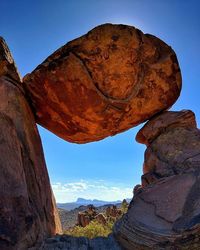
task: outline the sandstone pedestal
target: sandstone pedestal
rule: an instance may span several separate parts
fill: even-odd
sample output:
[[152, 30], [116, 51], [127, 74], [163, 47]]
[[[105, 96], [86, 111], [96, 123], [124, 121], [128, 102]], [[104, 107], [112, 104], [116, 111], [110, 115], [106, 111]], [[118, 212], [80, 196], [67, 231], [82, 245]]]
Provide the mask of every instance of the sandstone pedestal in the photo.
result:
[[116, 237], [126, 249], [132, 249], [189, 249], [200, 249], [200, 167], [200, 131], [196, 126], [195, 115], [190, 111], [183, 111], [179, 112], [165, 112], [149, 121], [139, 132], [136, 138], [138, 141], [147, 145], [144, 164], [144, 174], [142, 177], [142, 187], [137, 189], [134, 197], [127, 213], [116, 225], [114, 230]]

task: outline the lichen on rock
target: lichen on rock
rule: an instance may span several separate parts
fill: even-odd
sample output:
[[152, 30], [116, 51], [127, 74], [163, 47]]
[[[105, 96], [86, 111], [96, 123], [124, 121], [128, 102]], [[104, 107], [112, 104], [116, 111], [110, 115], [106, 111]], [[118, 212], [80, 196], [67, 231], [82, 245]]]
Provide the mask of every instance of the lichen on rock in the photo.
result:
[[97, 27], [90, 31], [85, 35], [66, 44], [51, 55], [32, 72], [24, 77], [23, 81], [36, 115], [36, 121], [41, 125], [67, 141], [79, 143], [85, 143], [100, 140], [131, 128], [147, 120], [160, 111], [168, 109], [177, 99], [181, 90], [181, 75], [177, 59], [175, 53], [170, 46], [154, 36], [148, 34], [144, 34], [139, 30], [131, 26], [121, 25], [104, 24]]

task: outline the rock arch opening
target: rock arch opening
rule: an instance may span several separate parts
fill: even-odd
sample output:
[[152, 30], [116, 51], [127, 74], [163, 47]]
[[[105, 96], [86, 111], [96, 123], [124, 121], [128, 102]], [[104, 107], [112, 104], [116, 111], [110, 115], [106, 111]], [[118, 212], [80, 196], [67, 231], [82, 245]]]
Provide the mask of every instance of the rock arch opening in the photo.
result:
[[[74, 144], [63, 141], [51, 133], [42, 128], [39, 128], [40, 133], [44, 149], [46, 161], [52, 186], [55, 187], [56, 195], [58, 203], [63, 203], [75, 201], [79, 197], [89, 199], [98, 199], [108, 201], [121, 200], [124, 198], [130, 198], [132, 195], [133, 185], [140, 183], [141, 170], [141, 166], [143, 162], [143, 155], [144, 147], [134, 143], [134, 139], [136, 130], [132, 130], [98, 142], [85, 144]], [[113, 191], [113, 197], [111, 192], [109, 192], [109, 189]], [[68, 191], [71, 185], [71, 192]], [[114, 188], [119, 187], [118, 190]]]

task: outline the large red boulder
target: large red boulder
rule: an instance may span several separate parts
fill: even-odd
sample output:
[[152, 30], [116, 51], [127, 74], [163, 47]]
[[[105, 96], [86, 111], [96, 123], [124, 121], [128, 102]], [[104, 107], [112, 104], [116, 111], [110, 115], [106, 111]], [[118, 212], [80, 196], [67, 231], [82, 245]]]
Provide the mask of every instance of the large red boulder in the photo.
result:
[[37, 123], [41, 125], [67, 141], [79, 143], [84, 143], [99, 140], [126, 130], [143, 122], [162, 110], [168, 109], [176, 100], [180, 94], [181, 86], [181, 75], [177, 59], [175, 53], [172, 48], [156, 37], [148, 34], [144, 34], [139, 30], [133, 27], [124, 25], [119, 25], [105, 24], [95, 28], [83, 36], [68, 43], [59, 49], [50, 56], [31, 73], [24, 77], [24, 85], [35, 113]]

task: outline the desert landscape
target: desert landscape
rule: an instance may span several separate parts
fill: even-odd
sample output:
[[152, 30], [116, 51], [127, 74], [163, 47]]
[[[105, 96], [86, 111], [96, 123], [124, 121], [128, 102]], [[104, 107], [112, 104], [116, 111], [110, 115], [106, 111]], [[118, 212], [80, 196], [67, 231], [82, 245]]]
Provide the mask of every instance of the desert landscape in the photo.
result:
[[[132, 25], [107, 22], [90, 29], [84, 34], [76, 36], [52, 53], [32, 70], [21, 77], [9, 48], [4, 38], [0, 36], [0, 206], [0, 250], [155, 250], [200, 250], [200, 130], [198, 126], [198, 114], [187, 105], [180, 110], [171, 109], [181, 97], [184, 86], [182, 66], [175, 50], [163, 40], [153, 34], [149, 34]], [[135, 128], [137, 132], [132, 144], [138, 143], [144, 145], [141, 181], [132, 187], [132, 196], [120, 199], [102, 200], [98, 197], [82, 198], [82, 189], [102, 187], [100, 192], [110, 195], [111, 191], [120, 193], [120, 178], [110, 190], [101, 180], [88, 184], [77, 181], [74, 189], [79, 195], [76, 201], [58, 202], [55, 198], [44, 154], [44, 149], [38, 129], [38, 124], [67, 143], [78, 144], [94, 143]], [[61, 186], [63, 198], [67, 189], [70, 194], [70, 188], [74, 187], [72, 182], [62, 186], [59, 181], [57, 186]], [[124, 172], [128, 175], [127, 168], [122, 163], [120, 175]], [[68, 172], [72, 171], [73, 166], [69, 164]], [[81, 173], [86, 173], [83, 163]], [[110, 172], [102, 169], [108, 176]], [[94, 166], [92, 174], [96, 175]], [[188, 103], [193, 101], [188, 98]]]

